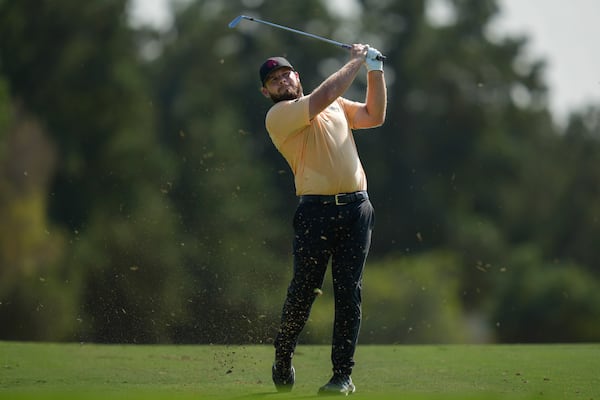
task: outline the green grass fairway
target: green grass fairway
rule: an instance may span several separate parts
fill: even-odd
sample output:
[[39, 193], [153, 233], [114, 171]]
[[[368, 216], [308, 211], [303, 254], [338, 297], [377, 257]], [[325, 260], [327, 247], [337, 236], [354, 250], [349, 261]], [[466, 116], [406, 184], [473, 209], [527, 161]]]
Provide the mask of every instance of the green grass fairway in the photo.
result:
[[[131, 345], [53, 344], [0, 342], [0, 399], [23, 400], [28, 399], [142, 399], [146, 400], [197, 399], [268, 399], [315, 398], [318, 387], [326, 382], [330, 375], [329, 346], [299, 346], [295, 361], [297, 383], [292, 393], [276, 394], [270, 378], [270, 370], [273, 354], [271, 346], [153, 346]], [[438, 399], [467, 400], [500, 399], [563, 399], [600, 400], [600, 344], [587, 345], [487, 345], [359, 346], [356, 357], [357, 365], [353, 377], [358, 390], [353, 399], [400, 399], [413, 400]]]

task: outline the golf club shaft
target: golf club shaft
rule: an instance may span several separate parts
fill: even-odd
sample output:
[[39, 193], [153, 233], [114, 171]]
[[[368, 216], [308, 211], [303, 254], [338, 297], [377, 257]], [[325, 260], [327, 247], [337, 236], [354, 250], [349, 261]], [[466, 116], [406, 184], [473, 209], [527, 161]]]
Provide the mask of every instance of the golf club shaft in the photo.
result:
[[[346, 49], [350, 49], [353, 47], [351, 45], [340, 42], [320, 36], [302, 31], [292, 28], [278, 24], [256, 18], [243, 15], [240, 15], [233, 20], [229, 25], [230, 29], [234, 27], [243, 19], [264, 24], [273, 27], [288, 31], [305, 36], [307, 36]], [[381, 55], [376, 58], [381, 61], [385, 60], [386, 56]]]

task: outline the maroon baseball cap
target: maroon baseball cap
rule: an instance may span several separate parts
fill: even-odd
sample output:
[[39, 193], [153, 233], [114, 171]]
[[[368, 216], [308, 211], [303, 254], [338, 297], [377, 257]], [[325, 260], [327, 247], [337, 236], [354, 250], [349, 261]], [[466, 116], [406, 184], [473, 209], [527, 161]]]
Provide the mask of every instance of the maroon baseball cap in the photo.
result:
[[260, 68], [260, 78], [263, 86], [267, 77], [271, 72], [281, 68], [286, 67], [294, 70], [293, 66], [289, 62], [289, 61], [282, 57], [271, 57], [264, 62]]

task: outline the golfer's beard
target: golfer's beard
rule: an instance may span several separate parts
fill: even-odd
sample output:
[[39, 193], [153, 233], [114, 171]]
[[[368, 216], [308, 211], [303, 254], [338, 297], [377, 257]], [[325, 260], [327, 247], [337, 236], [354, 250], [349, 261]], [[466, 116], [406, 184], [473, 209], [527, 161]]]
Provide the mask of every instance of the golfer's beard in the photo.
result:
[[270, 96], [273, 102], [276, 103], [282, 101], [290, 100], [294, 100], [302, 96], [303, 90], [302, 91], [302, 86], [299, 82], [296, 87], [291, 87], [287, 88], [287, 90], [281, 94], [271, 94]]

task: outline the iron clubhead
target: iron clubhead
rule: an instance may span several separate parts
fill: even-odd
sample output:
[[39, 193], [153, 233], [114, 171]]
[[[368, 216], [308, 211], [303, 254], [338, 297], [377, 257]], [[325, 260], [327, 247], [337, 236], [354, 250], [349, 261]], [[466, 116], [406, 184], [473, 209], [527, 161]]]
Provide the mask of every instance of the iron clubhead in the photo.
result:
[[245, 16], [243, 15], [239, 15], [228, 24], [228, 27], [231, 28], [235, 28], [239, 23]]

